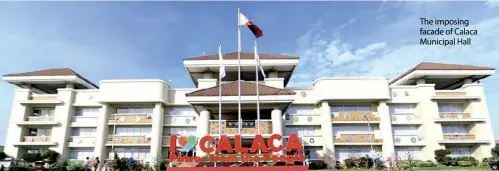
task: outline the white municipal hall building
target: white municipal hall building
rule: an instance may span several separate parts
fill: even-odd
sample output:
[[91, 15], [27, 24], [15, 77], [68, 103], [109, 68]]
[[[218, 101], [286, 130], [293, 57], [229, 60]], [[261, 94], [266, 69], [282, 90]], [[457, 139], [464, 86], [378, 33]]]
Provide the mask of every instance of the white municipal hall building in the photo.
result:
[[[274, 134], [288, 135], [293, 132], [301, 138], [306, 153], [313, 160], [323, 160], [326, 155], [340, 161], [352, 156], [363, 156], [373, 151], [384, 158], [395, 157], [402, 160], [409, 154], [419, 160], [434, 160], [434, 150], [439, 149], [449, 149], [453, 156], [472, 156], [478, 159], [491, 156], [491, 149], [495, 144], [483, 85], [479, 81], [495, 73], [495, 68], [475, 66], [423, 62], [393, 80], [383, 77], [342, 77], [320, 78], [311, 83], [312, 87], [287, 87], [294, 71], [299, 63], [299, 57], [279, 55], [259, 54], [267, 79], [259, 72], [260, 131], [264, 138]], [[183, 63], [196, 88], [173, 88], [163, 80], [146, 79], [122, 80], [101, 80], [98, 86], [71, 69], [53, 69], [4, 75], [3, 80], [16, 86], [4, 150], [7, 154], [16, 157], [50, 148], [60, 153], [63, 159], [80, 159], [98, 157], [102, 160], [111, 158], [114, 151], [121, 157], [131, 157], [144, 161], [149, 161], [156, 157], [169, 158], [170, 135], [218, 136], [219, 100], [219, 64], [218, 55], [184, 58]], [[257, 132], [256, 81], [254, 53], [241, 53], [241, 81], [237, 81], [237, 53], [228, 53], [223, 55], [227, 74], [222, 80], [222, 133], [231, 137], [238, 133], [238, 84], [241, 84], [242, 146], [250, 146], [253, 137]], [[185, 155], [205, 155], [198, 146]]]

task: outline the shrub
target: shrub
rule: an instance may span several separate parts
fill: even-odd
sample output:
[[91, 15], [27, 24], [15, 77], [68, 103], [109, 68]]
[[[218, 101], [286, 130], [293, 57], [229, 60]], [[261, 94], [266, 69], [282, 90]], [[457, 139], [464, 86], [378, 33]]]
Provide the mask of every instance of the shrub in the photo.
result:
[[459, 166], [459, 161], [466, 161], [470, 163], [471, 163], [472, 166], [478, 166], [479, 163], [478, 160], [473, 157], [453, 157], [455, 158], [451, 158], [450, 162], [450, 166]]
[[474, 165], [470, 162], [468, 161], [458, 161], [457, 164], [458, 162], [458, 166], [465, 167], [469, 167]]
[[415, 163], [415, 167], [432, 167], [436, 166], [433, 162], [428, 160], [429, 161], [419, 161]]
[[349, 158], [344, 160], [345, 166], [347, 168], [355, 168], [357, 163], [357, 159], [353, 158]]
[[68, 164], [68, 170], [73, 171], [78, 171], [84, 168], [83, 161], [69, 161]]
[[41, 154], [39, 153], [26, 153], [24, 154], [23, 154], [21, 158], [25, 161], [32, 163], [38, 161], [42, 160]]
[[385, 164], [383, 160], [379, 158], [375, 158], [377, 159], [374, 159], [374, 164], [375, 162], [376, 166], [375, 168], [378, 170], [382, 170], [386, 169], [386, 168]]
[[438, 162], [436, 163], [442, 164], [447, 166], [450, 165], [451, 158], [446, 155], [452, 154], [451, 153], [451, 151], [447, 149], [439, 149], [434, 151], [436, 161]]
[[137, 170], [139, 169], [139, 165], [137, 161], [131, 157], [127, 159], [126, 162], [126, 166], [128, 166], [128, 170]]
[[358, 163], [358, 167], [365, 168], [372, 168], [373, 166], [373, 159], [370, 157], [366, 155], [367, 156], [360, 157], [357, 161], [356, 163]]

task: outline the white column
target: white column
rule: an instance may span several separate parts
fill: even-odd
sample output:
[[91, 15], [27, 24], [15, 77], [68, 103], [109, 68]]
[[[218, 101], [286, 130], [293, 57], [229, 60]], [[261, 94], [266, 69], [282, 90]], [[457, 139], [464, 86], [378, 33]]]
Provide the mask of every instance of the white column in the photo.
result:
[[153, 122], [152, 124], [151, 141], [151, 155], [152, 159], [156, 157], [160, 157], [162, 158], [164, 156], [161, 156], [162, 152], [162, 141], [163, 123], [164, 113], [163, 104], [161, 103], [156, 103], [153, 111], [152, 118]]
[[[108, 152], [106, 146], [105, 146], [107, 139], [108, 132], [111, 131], [110, 133], [112, 133], [112, 128], [110, 131], [108, 124], [110, 109], [109, 105], [107, 104], [103, 104], [99, 111], [98, 117], [97, 120], [96, 137], [96, 141], [94, 149], [94, 155], [99, 158], [101, 162], [106, 160]], [[98, 166], [102, 169], [103, 164], [102, 164]], [[109, 156], [110, 159], [114, 156]]]
[[421, 117], [423, 125], [419, 129], [423, 131], [420, 135], [424, 135], [423, 140], [426, 145], [422, 150], [422, 154], [423, 160], [430, 160], [435, 161], [434, 151], [438, 149], [444, 149], [445, 146], [437, 142], [443, 140], [443, 135], [441, 126], [439, 123], [435, 123], [435, 119], [439, 118], [438, 103], [435, 101], [431, 100], [431, 97], [435, 95], [435, 90], [433, 84], [419, 84], [418, 87], [418, 91], [417, 95], [420, 99], [419, 103], [417, 106], [417, 114]]
[[385, 161], [388, 157], [390, 157], [394, 156], [395, 149], [394, 148], [394, 144], [392, 132], [391, 118], [390, 115], [389, 108], [386, 103], [387, 102], [379, 102], [379, 104], [377, 108], [378, 116], [380, 119], [380, 126], [381, 138], [383, 139], [382, 152], [382, 156]]
[[[275, 134], [283, 135], [284, 134], [283, 129], [283, 125], [282, 112], [280, 109], [276, 108], [275, 108], [271, 111], [272, 129], [272, 133]], [[282, 144], [282, 141], [281, 141], [276, 140], [272, 143], [276, 146]], [[282, 151], [275, 154], [279, 154], [279, 155], [284, 153], [284, 151]]]
[[55, 108], [55, 113], [54, 117], [56, 121], [61, 125], [52, 127], [52, 134], [51, 138], [52, 142], [55, 142], [59, 145], [48, 148], [60, 153], [60, 158], [65, 159], [69, 158], [69, 152], [67, 139], [71, 134], [71, 127], [69, 126], [71, 122], [71, 117], [75, 112], [74, 108], [72, 105], [74, 101], [74, 89], [70, 88], [66, 88], [62, 89], [57, 89], [58, 94], [57, 95], [57, 99], [63, 102], [62, 104], [58, 104]]
[[321, 126], [323, 141], [324, 141], [323, 148], [323, 154], [324, 158], [334, 159], [334, 160], [326, 163], [331, 166], [330, 167], [334, 168], [336, 163], [335, 161], [335, 153], [333, 141], [333, 131], [332, 120], [331, 109], [328, 102], [322, 102], [320, 107], [321, 119]]
[[[23, 140], [23, 136], [28, 134], [22, 134], [28, 130], [23, 131], [23, 127], [20, 127], [15, 123], [24, 121], [27, 115], [29, 110], [26, 106], [19, 103], [19, 101], [28, 100], [32, 92], [28, 89], [24, 89], [18, 88], [20, 89], [15, 89], [13, 104], [11, 111], [9, 123], [6, 137], [5, 142], [5, 147], [4, 151], [7, 155], [12, 156], [15, 158], [20, 157], [20, 154], [18, 146], [14, 146], [14, 144], [19, 142]], [[24, 127], [25, 130], [29, 128]]]
[[[209, 126], [210, 112], [205, 108], [201, 110], [197, 127], [197, 131], [196, 132], [198, 139], [202, 138], [204, 136], [209, 135]], [[196, 146], [196, 156], [205, 156], [206, 154], [202, 151], [201, 150], [199, 146], [200, 146], [199, 142]]]

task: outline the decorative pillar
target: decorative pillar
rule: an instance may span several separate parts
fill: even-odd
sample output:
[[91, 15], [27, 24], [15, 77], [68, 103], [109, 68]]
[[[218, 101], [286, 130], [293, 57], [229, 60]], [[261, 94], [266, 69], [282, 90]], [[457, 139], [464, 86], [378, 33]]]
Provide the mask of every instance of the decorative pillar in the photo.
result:
[[52, 127], [52, 132], [51, 141], [57, 143], [57, 146], [48, 147], [53, 150], [59, 153], [61, 159], [68, 159], [69, 157], [68, 143], [67, 138], [73, 133], [70, 131], [71, 127], [69, 126], [71, 122], [71, 117], [75, 112], [74, 108], [72, 105], [74, 102], [74, 97], [75, 93], [73, 88], [65, 88], [61, 89], [57, 89], [57, 100], [62, 101], [62, 104], [56, 105], [55, 109], [54, 120], [61, 125]]
[[[272, 133], [275, 134], [283, 135], [283, 125], [282, 112], [280, 109], [276, 108], [275, 108], [271, 111], [272, 129]], [[282, 144], [282, 140], [280, 141], [276, 140], [272, 143], [276, 146], [277, 146]], [[275, 153], [280, 155], [284, 153], [284, 151], [280, 151], [280, 152]]]
[[162, 137], [163, 127], [164, 111], [163, 104], [161, 103], [156, 103], [154, 109], [153, 108], [152, 121], [152, 130], [151, 134], [149, 138], [151, 139], [151, 147], [150, 151], [151, 157], [151, 161], [155, 158], [163, 158], [162, 153]]
[[[198, 139], [202, 138], [204, 136], [209, 135], [209, 126], [210, 112], [208, 109], [204, 108], [203, 108], [199, 115], [199, 119], [196, 132]], [[202, 151], [201, 150], [199, 146], [200, 146], [199, 142], [196, 146], [196, 156], [203, 156], [208, 155]]]
[[394, 144], [392, 132], [391, 119], [389, 110], [389, 106], [385, 103], [387, 102], [381, 101], [383, 102], [379, 102], [379, 104], [377, 108], [378, 116], [380, 119], [380, 124], [379, 124], [381, 135], [382, 140], [383, 138], [382, 152], [382, 156], [384, 160], [388, 159], [388, 157], [390, 157], [394, 156], [395, 151], [394, 146]]
[[[108, 104], [103, 104], [101, 108], [100, 109], [99, 114], [97, 120], [96, 136], [96, 140], [94, 152], [94, 155], [99, 158], [101, 162], [108, 158], [106, 156], [107, 150], [105, 144], [106, 144], [109, 125], [108, 127], [109, 113], [110, 109]], [[99, 170], [102, 169], [103, 164], [99, 164]], [[109, 158], [115, 157], [113, 156], [109, 156]]]
[[324, 160], [328, 166], [329, 165], [332, 168], [334, 168], [336, 163], [334, 146], [333, 141], [333, 133], [332, 118], [331, 109], [328, 102], [322, 102], [320, 107], [321, 119], [321, 126], [323, 141], [324, 141], [323, 148], [323, 156]]

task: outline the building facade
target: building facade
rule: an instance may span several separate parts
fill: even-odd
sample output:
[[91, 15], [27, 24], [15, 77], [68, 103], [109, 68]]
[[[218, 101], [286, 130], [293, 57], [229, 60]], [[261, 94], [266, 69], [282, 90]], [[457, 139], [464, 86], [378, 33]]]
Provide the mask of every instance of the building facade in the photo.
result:
[[[385, 77], [345, 77], [321, 78], [314, 81], [312, 87], [286, 87], [299, 61], [298, 57], [278, 55], [260, 54], [261, 63], [268, 78], [255, 74], [255, 61], [252, 53], [241, 53], [241, 81], [237, 81], [237, 53], [223, 54], [227, 75], [221, 80], [222, 94], [219, 98], [219, 64], [218, 55], [196, 57], [184, 59], [184, 65], [196, 88], [171, 88], [168, 82], [161, 80], [101, 80], [98, 86], [70, 69], [56, 69], [4, 75], [3, 79], [16, 86], [5, 145], [5, 153], [17, 157], [49, 148], [60, 153], [62, 158], [81, 160], [87, 157], [112, 158], [114, 152], [121, 157], [133, 157], [139, 160], [149, 161], [158, 158], [168, 159], [170, 135], [195, 135], [199, 137], [206, 135], [219, 135], [219, 127], [222, 133], [230, 137], [238, 134], [238, 83], [241, 87], [242, 144], [249, 147], [253, 136], [259, 132], [265, 138], [272, 134], [288, 135], [293, 132], [300, 137], [305, 148], [305, 153], [313, 160], [333, 159], [338, 161], [367, 154], [375, 154], [385, 159], [392, 158], [403, 160], [409, 156], [422, 160], [434, 160], [434, 149], [450, 149], [453, 156], [472, 156], [479, 159], [491, 156], [490, 150], [495, 144], [484, 92], [480, 80], [494, 74], [494, 68], [462, 65], [433, 63], [421, 63], [390, 82]], [[257, 117], [256, 91], [257, 85], [259, 90], [260, 122]], [[205, 155], [198, 146], [186, 155]], [[219, 126], [219, 99], [222, 99], [222, 122]], [[259, 78], [259, 85], [254, 81]]]

